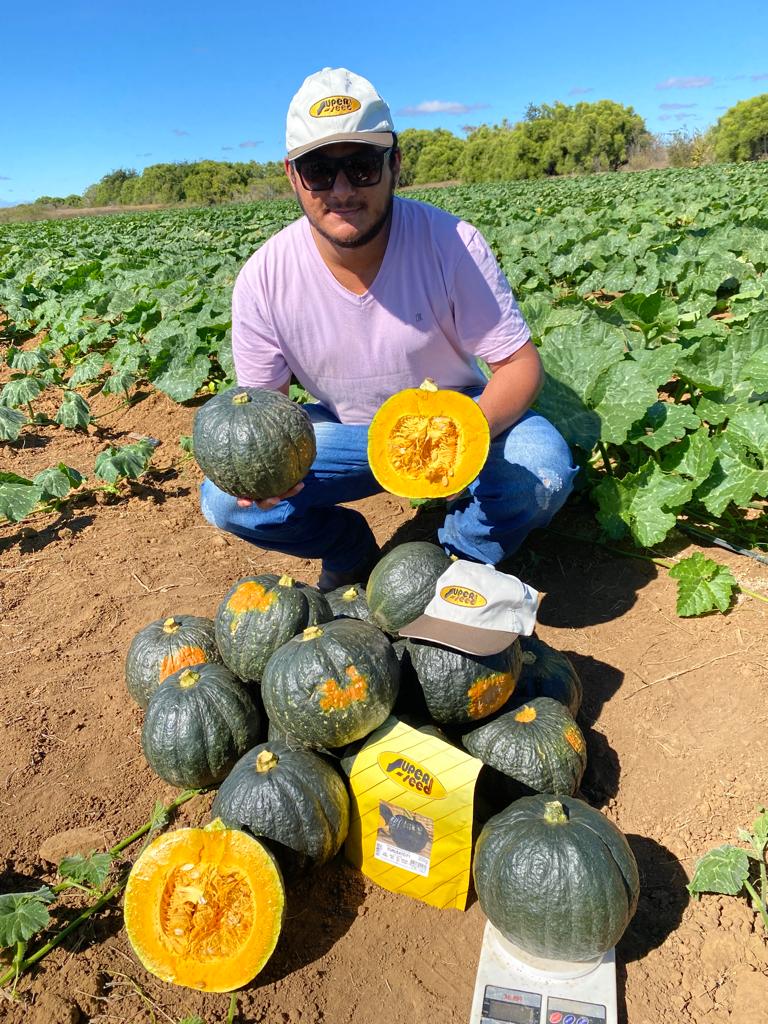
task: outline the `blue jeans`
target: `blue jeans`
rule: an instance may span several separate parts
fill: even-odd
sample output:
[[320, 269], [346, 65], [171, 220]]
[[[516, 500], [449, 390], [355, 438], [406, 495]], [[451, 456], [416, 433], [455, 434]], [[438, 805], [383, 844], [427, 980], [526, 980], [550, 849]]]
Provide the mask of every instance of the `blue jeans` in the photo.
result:
[[[382, 492], [367, 461], [367, 425], [343, 425], [319, 403], [305, 406], [314, 423], [318, 454], [299, 494], [264, 512], [254, 505], [243, 508], [206, 478], [201, 489], [201, 508], [208, 522], [260, 547], [303, 558], [320, 559], [328, 570], [342, 573], [353, 569], [371, 556], [376, 546], [372, 532], [361, 512], [340, 505]], [[438, 530], [438, 538], [447, 553], [494, 565], [515, 551], [533, 528], [546, 526], [568, 498], [576, 471], [568, 447], [558, 431], [544, 417], [529, 411], [513, 426], [492, 441], [488, 458], [479, 476], [460, 497], [449, 505], [443, 526]], [[483, 389], [479, 388], [468, 392], [475, 398]]]

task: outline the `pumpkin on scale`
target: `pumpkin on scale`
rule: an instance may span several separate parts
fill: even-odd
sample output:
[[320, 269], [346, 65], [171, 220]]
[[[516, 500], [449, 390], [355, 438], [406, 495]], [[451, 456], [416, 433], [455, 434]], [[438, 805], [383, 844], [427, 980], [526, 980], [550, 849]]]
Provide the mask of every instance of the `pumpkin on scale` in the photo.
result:
[[531, 955], [554, 960], [584, 962], [600, 957], [619, 941], [636, 910], [639, 894], [639, 875], [636, 860], [623, 834], [608, 818], [579, 799], [539, 793], [516, 801], [485, 824], [476, 843], [472, 872], [480, 905], [489, 920], [509, 941]]
[[218, 608], [215, 619], [215, 635], [222, 660], [238, 678], [250, 682], [260, 682], [267, 661], [274, 651], [307, 627], [330, 621], [334, 615], [325, 598], [318, 590], [287, 575], [262, 574], [241, 578], [229, 590]]

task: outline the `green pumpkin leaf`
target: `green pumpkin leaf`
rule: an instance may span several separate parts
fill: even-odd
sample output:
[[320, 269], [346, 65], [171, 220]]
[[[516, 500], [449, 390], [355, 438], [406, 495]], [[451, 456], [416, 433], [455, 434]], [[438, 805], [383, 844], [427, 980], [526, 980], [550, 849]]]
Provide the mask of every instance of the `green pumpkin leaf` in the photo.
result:
[[39, 396], [45, 389], [45, 384], [39, 377], [23, 375], [10, 380], [0, 392], [0, 405], [12, 408], [27, 404]]
[[91, 352], [76, 365], [69, 379], [68, 383], [71, 388], [75, 388], [98, 379], [105, 369], [106, 361], [103, 355]]
[[698, 616], [717, 609], [724, 613], [729, 608], [734, 590], [738, 584], [729, 568], [705, 557], [701, 552], [697, 552], [676, 564], [668, 573], [671, 578], [678, 580], [677, 613], [682, 616]]
[[731, 895], [738, 895], [749, 877], [749, 857], [745, 850], [729, 844], [725, 844], [710, 851], [701, 858], [696, 864], [693, 877], [686, 887], [691, 895], [696, 895], [704, 892]]
[[768, 809], [764, 808], [758, 808], [760, 815], [753, 823], [752, 830], [759, 849], [762, 851], [768, 844]]
[[96, 457], [94, 468], [96, 476], [108, 483], [114, 483], [120, 479], [137, 479], [147, 470], [155, 447], [145, 439], [135, 443], [122, 446], [110, 446]]
[[49, 925], [50, 917], [47, 907], [56, 897], [49, 887], [43, 885], [40, 889], [29, 892], [0, 894], [0, 947], [10, 947], [19, 942], [25, 942]]
[[25, 352], [18, 349], [10, 349], [7, 360], [8, 365], [19, 371], [32, 371], [40, 369], [46, 369], [50, 367], [51, 361], [47, 352], [43, 349], [39, 347]]
[[112, 374], [106, 381], [101, 391], [106, 394], [119, 394], [128, 392], [135, 383], [137, 378], [134, 372], [127, 370], [121, 370]]
[[597, 518], [610, 537], [619, 538], [629, 532], [642, 546], [650, 547], [664, 539], [676, 523], [677, 512], [690, 498], [695, 484], [683, 478], [665, 473], [655, 462], [649, 461], [636, 474], [629, 474], [621, 479], [610, 477], [603, 480], [593, 491], [600, 507]]
[[58, 872], [63, 881], [84, 885], [89, 885], [97, 888], [101, 886], [109, 875], [112, 863], [112, 856], [106, 852], [99, 853], [92, 851], [88, 856], [78, 855], [64, 858], [58, 866]]
[[66, 391], [61, 405], [55, 417], [56, 422], [71, 429], [86, 429], [92, 418], [89, 403], [76, 392], [72, 391]]
[[0, 441], [13, 441], [17, 439], [24, 424], [28, 422], [28, 418], [22, 413], [17, 410], [0, 406]]
[[49, 468], [36, 475], [32, 481], [41, 491], [41, 500], [46, 501], [52, 500], [66, 496], [72, 488], [79, 487], [85, 478], [76, 470], [60, 462], [58, 466]]
[[24, 519], [37, 505], [41, 499], [41, 490], [32, 481], [12, 473], [0, 472], [0, 517], [4, 517], [12, 522], [18, 522]]

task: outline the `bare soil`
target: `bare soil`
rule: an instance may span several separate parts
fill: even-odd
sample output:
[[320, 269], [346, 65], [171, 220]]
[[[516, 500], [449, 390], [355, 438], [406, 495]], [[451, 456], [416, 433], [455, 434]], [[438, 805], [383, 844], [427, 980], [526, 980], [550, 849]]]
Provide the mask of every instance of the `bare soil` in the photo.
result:
[[[583, 793], [626, 833], [641, 868], [640, 908], [617, 950], [621, 1024], [740, 1024], [768, 1020], [768, 961], [763, 926], [743, 898], [709, 896], [691, 902], [684, 888], [697, 858], [711, 847], [732, 841], [768, 797], [766, 663], [767, 605], [742, 597], [728, 615], [686, 621], [675, 616], [675, 583], [658, 567], [547, 531], [533, 536], [523, 552], [503, 566], [544, 592], [538, 634], [572, 659], [586, 687], [583, 720], [590, 755]], [[198, 508], [199, 471], [177, 444], [190, 431], [194, 411], [153, 392], [131, 406], [108, 413], [85, 435], [57, 427], [28, 428], [18, 442], [2, 447], [3, 468], [28, 476], [62, 460], [92, 477], [93, 458], [108, 443], [126, 443], [135, 432], [160, 439], [151, 475], [113, 500], [82, 499], [68, 509], [0, 530], [0, 869], [0, 892], [54, 883], [52, 863], [70, 844], [66, 830], [89, 829], [84, 842], [111, 845], [147, 821], [156, 799], [171, 801], [176, 791], [151, 774], [139, 747], [142, 712], [127, 696], [122, 667], [130, 639], [148, 622], [174, 613], [213, 615], [228, 586], [243, 575], [261, 571], [287, 572], [312, 584], [319, 565], [263, 552], [207, 526]], [[484, 920], [476, 899], [465, 912], [441, 911], [379, 889], [340, 859], [294, 886], [279, 946], [263, 973], [237, 996], [236, 1021], [276, 1024], [411, 1024], [414, 1020], [467, 1021]], [[131, 952], [118, 903], [72, 936], [19, 982], [16, 1002], [0, 1000], [0, 1018], [11, 1024], [55, 1024], [180, 1021], [196, 1014], [207, 1024], [226, 1021], [230, 998], [168, 986], [147, 974]], [[382, 545], [434, 536], [437, 518], [414, 512], [403, 500], [384, 495], [360, 503]], [[768, 595], [767, 567], [717, 550], [744, 586]], [[582, 534], [590, 527], [589, 513], [575, 507], [553, 524], [560, 533]], [[176, 824], [206, 823], [212, 795], [185, 804]], [[79, 903], [73, 898], [62, 911], [65, 920]]]

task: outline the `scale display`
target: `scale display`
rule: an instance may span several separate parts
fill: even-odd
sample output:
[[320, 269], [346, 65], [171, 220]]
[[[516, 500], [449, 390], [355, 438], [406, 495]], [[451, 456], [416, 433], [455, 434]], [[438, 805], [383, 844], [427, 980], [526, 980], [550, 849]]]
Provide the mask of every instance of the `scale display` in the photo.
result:
[[585, 963], [545, 960], [532, 956], [511, 943], [487, 921], [484, 935], [469, 1020], [469, 1024], [618, 1024], [614, 950], [609, 950], [601, 957]]

